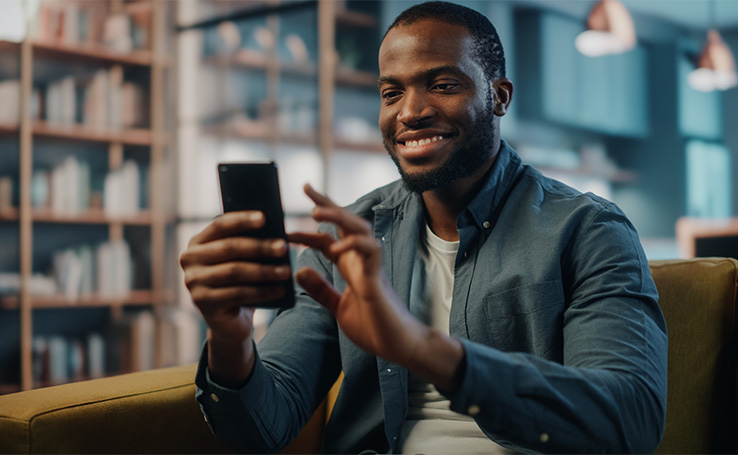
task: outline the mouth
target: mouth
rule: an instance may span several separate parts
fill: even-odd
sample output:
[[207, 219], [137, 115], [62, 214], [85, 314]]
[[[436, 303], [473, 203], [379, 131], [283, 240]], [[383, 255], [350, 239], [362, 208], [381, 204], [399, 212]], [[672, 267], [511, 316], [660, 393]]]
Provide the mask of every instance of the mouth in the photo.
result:
[[411, 140], [401, 141], [397, 140], [398, 144], [399, 144], [405, 147], [420, 147], [431, 143], [443, 141], [443, 140], [448, 138], [449, 136], [436, 135], [431, 137]]

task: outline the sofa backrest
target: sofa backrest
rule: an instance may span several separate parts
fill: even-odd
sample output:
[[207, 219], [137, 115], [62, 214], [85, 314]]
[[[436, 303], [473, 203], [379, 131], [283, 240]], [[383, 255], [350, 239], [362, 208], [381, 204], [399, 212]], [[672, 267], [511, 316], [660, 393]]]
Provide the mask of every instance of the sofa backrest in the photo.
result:
[[736, 370], [738, 366], [737, 348], [736, 285], [738, 277], [738, 260], [723, 258], [700, 258], [687, 260], [653, 261], [649, 264], [660, 295], [659, 302], [665, 317], [669, 336], [668, 357], [668, 385], [667, 414], [665, 435], [656, 453], [736, 453], [738, 449], [736, 445]]

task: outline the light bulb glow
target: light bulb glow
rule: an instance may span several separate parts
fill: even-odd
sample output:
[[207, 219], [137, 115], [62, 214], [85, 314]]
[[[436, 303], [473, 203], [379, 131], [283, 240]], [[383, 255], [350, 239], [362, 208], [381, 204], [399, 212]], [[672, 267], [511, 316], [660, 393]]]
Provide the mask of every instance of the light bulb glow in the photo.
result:
[[697, 68], [688, 74], [688, 82], [690, 86], [696, 90], [704, 92], [710, 92], [716, 90], [726, 90], [738, 86], [738, 78], [735, 73], [721, 71], [717, 71], [706, 68]]
[[617, 36], [611, 33], [607, 32], [592, 30], [588, 30], [579, 34], [575, 41], [576, 48], [584, 55], [590, 57], [595, 57], [612, 54], [616, 54], [628, 51], [634, 47], [635, 43], [628, 43], [624, 42]]

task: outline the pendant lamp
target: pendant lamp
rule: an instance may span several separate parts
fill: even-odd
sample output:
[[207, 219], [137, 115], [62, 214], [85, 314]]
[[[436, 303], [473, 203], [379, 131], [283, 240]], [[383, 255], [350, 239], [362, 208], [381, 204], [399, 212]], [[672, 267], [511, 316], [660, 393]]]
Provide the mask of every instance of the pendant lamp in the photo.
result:
[[636, 36], [632, 18], [623, 4], [618, 0], [598, 0], [591, 10], [587, 20], [587, 30], [578, 35], [575, 41], [576, 48], [583, 54], [592, 57], [625, 52], [633, 48], [636, 43]]
[[715, 27], [715, 21], [714, 2], [711, 2], [710, 17], [710, 29], [707, 35], [707, 41], [697, 62], [697, 67], [688, 76], [688, 81], [691, 87], [699, 91], [708, 92], [715, 90], [726, 90], [737, 86], [738, 84], [734, 59], [730, 50], [724, 42]]

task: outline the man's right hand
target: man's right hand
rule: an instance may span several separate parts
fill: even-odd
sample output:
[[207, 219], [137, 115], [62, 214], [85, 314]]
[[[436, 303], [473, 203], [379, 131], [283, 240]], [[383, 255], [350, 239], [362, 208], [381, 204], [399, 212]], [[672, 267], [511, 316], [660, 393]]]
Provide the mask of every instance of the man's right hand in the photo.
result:
[[264, 213], [254, 211], [229, 212], [217, 218], [198, 234], [193, 237], [180, 257], [180, 263], [185, 273], [185, 283], [195, 304], [203, 316], [208, 327], [208, 343], [209, 367], [213, 379], [225, 386], [234, 386], [244, 381], [250, 373], [253, 366], [253, 305], [280, 297], [285, 291], [284, 282], [290, 279], [290, 268], [285, 265], [273, 265], [261, 263], [263, 259], [284, 256], [288, 251], [286, 241], [279, 239], [261, 239], [248, 237], [248, 233], [264, 226]]

